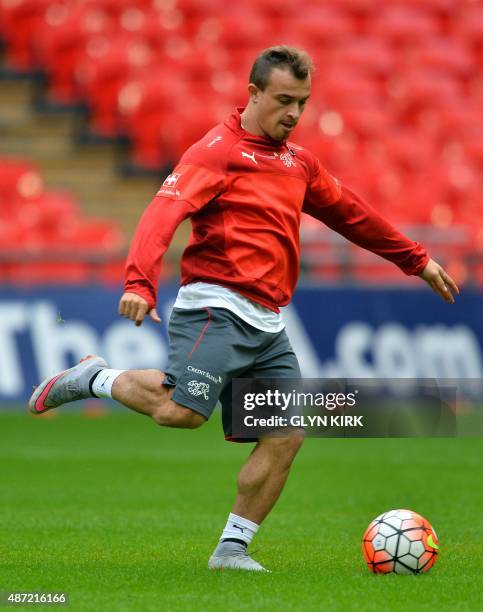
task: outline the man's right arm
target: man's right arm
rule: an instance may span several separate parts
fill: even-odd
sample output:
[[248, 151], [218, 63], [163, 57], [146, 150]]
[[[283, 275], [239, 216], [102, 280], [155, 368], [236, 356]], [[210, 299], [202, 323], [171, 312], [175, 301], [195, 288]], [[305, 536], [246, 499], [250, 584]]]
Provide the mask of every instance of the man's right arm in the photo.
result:
[[203, 167], [189, 164], [180, 164], [167, 178], [153, 200], [142, 215], [130, 248], [126, 265], [125, 292], [120, 301], [119, 308], [120, 314], [140, 325], [148, 311], [155, 322], [160, 320], [155, 309], [157, 298], [157, 287], [162, 258], [169, 246], [176, 230], [180, 223], [203, 207], [222, 191], [224, 183], [224, 175]]
[[176, 230], [180, 223], [191, 215], [195, 211], [188, 202], [182, 202], [155, 197], [144, 212], [136, 230], [129, 252], [126, 264], [124, 293], [119, 304], [119, 313], [140, 325], [146, 313], [152, 313], [153, 320], [159, 322], [159, 317], [155, 309], [157, 294], [157, 286], [162, 258], [169, 246]]

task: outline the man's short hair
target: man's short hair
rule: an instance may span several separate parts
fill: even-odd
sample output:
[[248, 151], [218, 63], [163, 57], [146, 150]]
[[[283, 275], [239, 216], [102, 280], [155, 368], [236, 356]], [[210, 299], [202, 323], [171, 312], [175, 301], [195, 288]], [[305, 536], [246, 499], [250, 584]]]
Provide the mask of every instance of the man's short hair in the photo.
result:
[[270, 75], [273, 68], [289, 69], [297, 79], [303, 80], [314, 71], [314, 65], [312, 59], [305, 51], [292, 47], [282, 45], [270, 47], [262, 51], [256, 59], [253, 65], [250, 73], [249, 82], [255, 84], [262, 92], [266, 87], [269, 81]]

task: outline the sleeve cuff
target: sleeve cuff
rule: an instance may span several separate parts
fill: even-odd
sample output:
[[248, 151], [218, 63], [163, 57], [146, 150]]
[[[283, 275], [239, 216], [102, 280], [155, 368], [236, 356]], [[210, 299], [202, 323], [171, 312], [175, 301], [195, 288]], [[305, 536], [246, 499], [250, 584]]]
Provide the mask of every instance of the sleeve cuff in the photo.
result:
[[411, 266], [403, 269], [404, 273], [409, 276], [411, 275], [415, 276], [419, 276], [424, 270], [430, 260], [429, 255], [425, 253], [419, 260]]
[[140, 285], [130, 285], [127, 283], [124, 289], [125, 292], [133, 293], [144, 299], [148, 303], [149, 311], [156, 306], [156, 296], [153, 296], [152, 291], [148, 288], [144, 286]]

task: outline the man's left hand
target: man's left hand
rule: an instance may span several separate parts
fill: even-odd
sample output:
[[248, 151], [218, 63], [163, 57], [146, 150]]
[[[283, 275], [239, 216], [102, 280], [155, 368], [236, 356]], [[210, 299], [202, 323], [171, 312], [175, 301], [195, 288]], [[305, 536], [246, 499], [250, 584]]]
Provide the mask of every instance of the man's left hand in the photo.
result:
[[428, 284], [433, 290], [436, 293], [447, 302], [453, 304], [455, 300], [453, 296], [459, 294], [459, 290], [455, 282], [443, 268], [438, 263], [431, 259], [430, 259], [423, 271], [419, 276], [428, 283]]

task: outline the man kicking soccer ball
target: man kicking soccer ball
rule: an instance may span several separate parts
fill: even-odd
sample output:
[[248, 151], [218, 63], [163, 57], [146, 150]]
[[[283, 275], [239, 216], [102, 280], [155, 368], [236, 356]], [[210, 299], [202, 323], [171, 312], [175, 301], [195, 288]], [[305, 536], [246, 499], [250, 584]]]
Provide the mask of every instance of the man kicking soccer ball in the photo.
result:
[[[224, 123], [218, 125], [186, 151], [141, 218], [127, 260], [125, 292], [120, 301], [119, 313], [140, 326], [146, 315], [159, 324], [156, 301], [160, 262], [179, 224], [189, 216], [194, 230], [181, 261], [182, 282], [169, 323], [170, 348], [166, 370], [112, 370], [101, 357], [88, 357], [77, 366], [42, 382], [31, 397], [30, 408], [38, 414], [62, 404], [88, 397], [110, 397], [166, 427], [197, 428], [209, 418], [219, 400], [222, 406], [222, 419], [226, 439], [235, 441], [231, 427], [231, 382], [233, 378], [300, 378], [299, 364], [286, 335], [279, 307], [289, 304], [299, 273], [299, 231], [301, 212], [308, 213], [353, 242], [397, 264], [407, 275], [419, 275], [446, 301], [453, 304], [458, 288], [446, 272], [428, 256], [423, 247], [402, 235], [370, 207], [326, 171], [312, 153], [286, 140], [299, 121], [310, 94], [312, 61], [304, 51], [282, 46], [266, 49], [257, 57], [250, 75], [248, 105], [243, 109], [236, 109]], [[249, 556], [246, 548], [279, 497], [304, 436], [298, 430], [286, 437], [261, 436], [238, 476], [238, 494], [218, 544], [209, 561], [208, 567], [264, 571], [263, 567]]]

